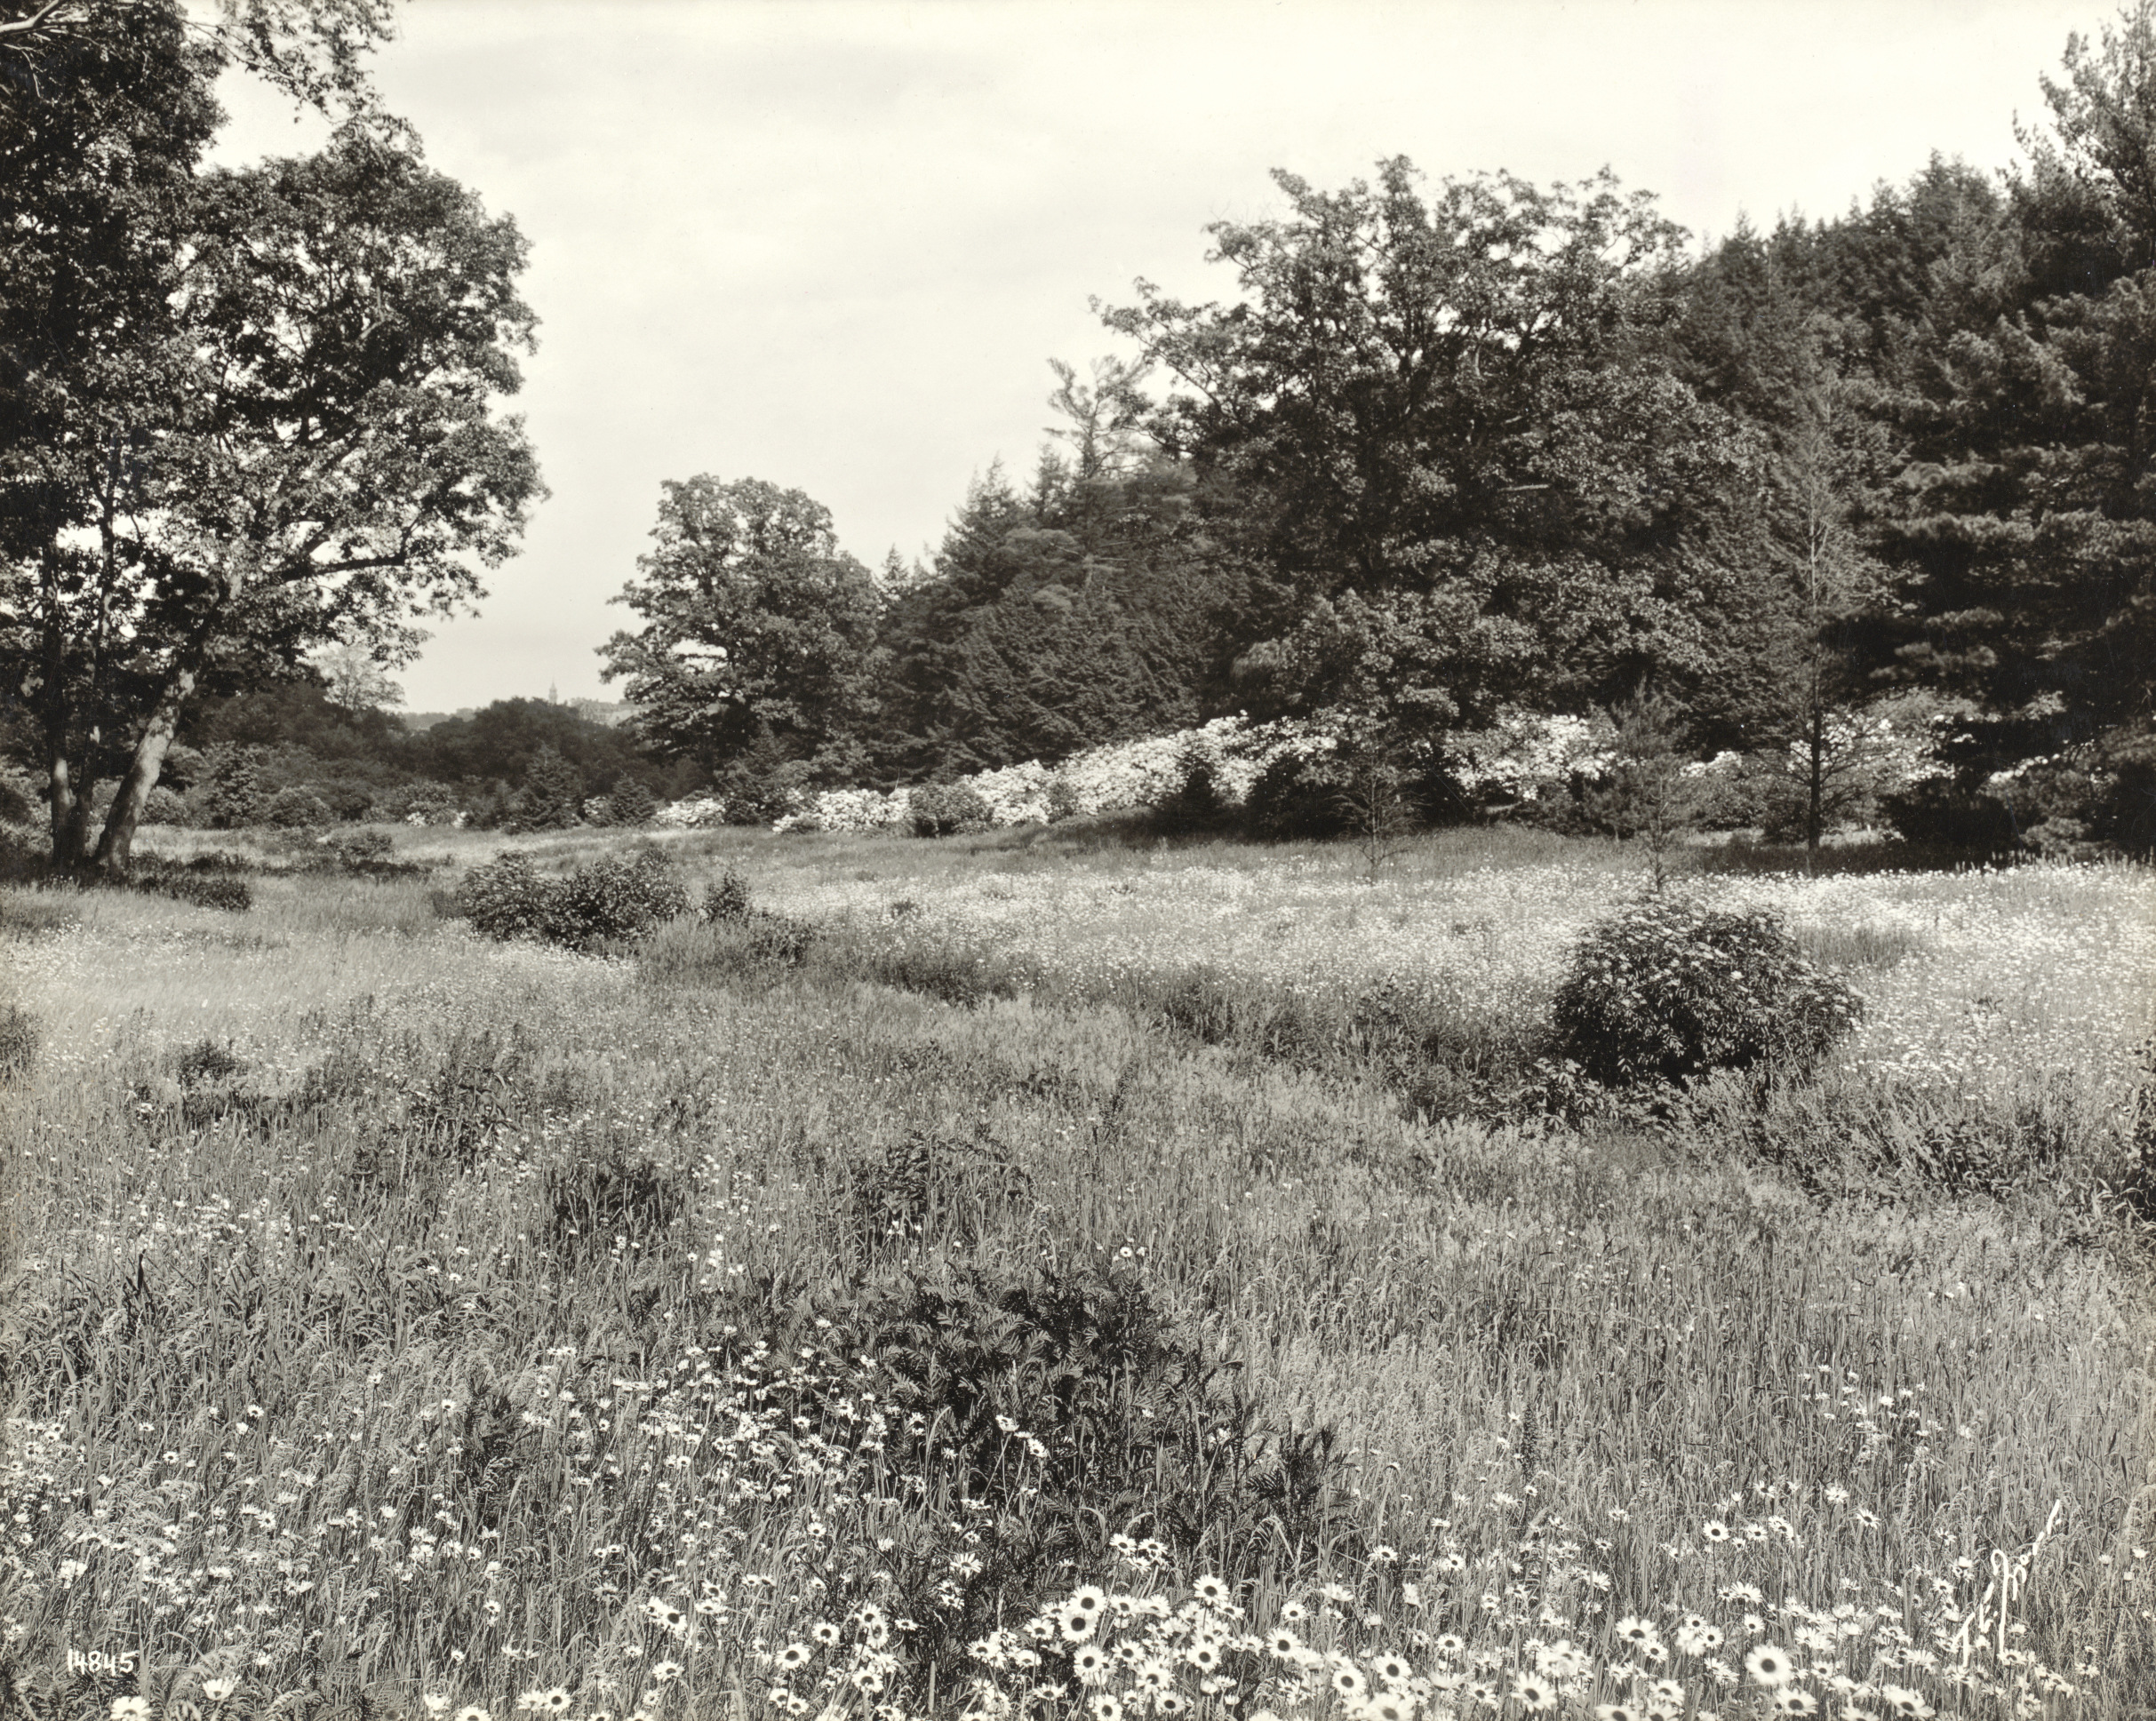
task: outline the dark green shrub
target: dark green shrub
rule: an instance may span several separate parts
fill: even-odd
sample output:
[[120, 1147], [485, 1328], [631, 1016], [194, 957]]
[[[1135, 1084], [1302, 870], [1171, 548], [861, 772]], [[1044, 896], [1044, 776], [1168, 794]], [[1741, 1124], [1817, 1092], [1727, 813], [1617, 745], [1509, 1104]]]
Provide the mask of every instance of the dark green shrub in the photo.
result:
[[0, 825], [0, 882], [28, 885], [42, 884], [65, 876], [64, 872], [56, 872], [52, 862], [48, 838], [44, 832], [19, 825]]
[[688, 891], [673, 874], [663, 855], [649, 852], [629, 858], [605, 857], [580, 868], [554, 886], [548, 921], [543, 936], [574, 949], [587, 950], [605, 941], [639, 937], [656, 925], [688, 912]]
[[355, 823], [368, 818], [374, 811], [375, 788], [363, 780], [333, 777], [316, 780], [311, 786], [312, 792], [320, 798], [327, 808], [333, 821], [339, 823]]
[[141, 824], [181, 826], [189, 823], [190, 811], [186, 799], [175, 789], [161, 784], [151, 789], [144, 802]]
[[522, 829], [539, 830], [572, 827], [582, 822], [583, 780], [576, 767], [547, 745], [541, 745], [527, 769], [523, 782], [513, 803], [510, 816], [515, 825]]
[[540, 876], [528, 857], [503, 850], [493, 862], [471, 868], [460, 883], [456, 896], [459, 912], [482, 934], [499, 940], [547, 936], [553, 885]]
[[249, 912], [252, 904], [252, 887], [245, 880], [225, 877], [202, 877], [179, 875], [159, 887], [164, 894], [191, 904], [231, 912]]
[[2020, 833], [2010, 810], [1988, 794], [1960, 788], [1944, 778], [1921, 781], [1882, 799], [1882, 808], [1890, 825], [1904, 841], [1922, 846], [1991, 854], [2015, 849]]
[[236, 912], [248, 912], [252, 906], [252, 888], [246, 880], [216, 864], [218, 856], [199, 857], [186, 867], [158, 857], [136, 857], [127, 880], [131, 888], [196, 905]]
[[1059, 771], [1050, 779], [1046, 796], [1048, 817], [1052, 824], [1078, 816], [1082, 809], [1081, 798], [1075, 786], [1066, 775]]
[[41, 1040], [41, 1027], [35, 1015], [13, 1002], [0, 1004], [0, 1079], [15, 1077], [27, 1073], [35, 1063]]
[[735, 869], [729, 868], [720, 879], [707, 885], [701, 912], [704, 920], [714, 924], [736, 923], [747, 920], [751, 911], [750, 893], [747, 881]]
[[363, 870], [379, 865], [391, 860], [394, 854], [394, 841], [386, 831], [364, 830], [341, 835], [331, 846], [331, 852], [339, 864], [349, 870]]
[[541, 877], [528, 857], [507, 852], [467, 873], [457, 898], [462, 912], [480, 932], [498, 939], [531, 937], [585, 951], [606, 941], [638, 937], [656, 925], [688, 912], [688, 893], [671, 872], [663, 856], [653, 851], [628, 858], [604, 857], [557, 880]]
[[188, 793], [196, 816], [193, 821], [217, 829], [238, 828], [260, 823], [269, 795], [264, 778], [267, 751], [259, 747], [237, 747], [223, 745], [211, 748], [204, 758], [209, 770], [205, 779]]
[[549, 1168], [544, 1179], [544, 1195], [549, 1209], [547, 1237], [555, 1254], [571, 1262], [608, 1253], [641, 1254], [659, 1245], [687, 1210], [690, 1198], [681, 1178], [650, 1159], [632, 1157], [618, 1145], [605, 1159], [579, 1159]]
[[1307, 841], [1338, 836], [1351, 828], [1351, 813], [1344, 793], [1346, 776], [1330, 756], [1285, 753], [1268, 762], [1252, 785], [1244, 802], [1244, 822], [1254, 835], [1275, 841]]
[[1177, 788], [1153, 806], [1149, 822], [1154, 830], [1169, 834], [1197, 833], [1215, 829], [1224, 821], [1229, 809], [1218, 785], [1215, 761], [1202, 745], [1186, 742], [1178, 760]]
[[657, 801], [651, 790], [638, 779], [626, 774], [617, 779], [609, 795], [607, 809], [610, 822], [617, 826], [641, 827], [650, 822], [657, 809]]
[[971, 785], [964, 784], [922, 785], [909, 791], [908, 815], [913, 835], [927, 838], [978, 833], [991, 828], [992, 811], [985, 799]]
[[36, 777], [0, 765], [0, 825], [30, 825], [38, 820], [44, 811], [44, 785]]
[[1609, 1088], [1684, 1081], [1714, 1070], [1801, 1070], [1813, 1063], [1861, 1019], [1861, 1000], [1842, 980], [1809, 964], [1776, 912], [1769, 909], [1719, 910], [1674, 893], [1657, 893], [1590, 931], [1575, 951], [1552, 1007], [1555, 1051]]
[[334, 816], [327, 803], [308, 789], [290, 785], [275, 793], [263, 805], [261, 817], [265, 823], [284, 829], [317, 826], [332, 823]]
[[715, 787], [723, 804], [723, 818], [727, 825], [744, 827], [768, 826], [793, 811], [797, 799], [809, 782], [809, 768], [804, 761], [788, 761], [777, 749], [760, 745], [717, 776]]

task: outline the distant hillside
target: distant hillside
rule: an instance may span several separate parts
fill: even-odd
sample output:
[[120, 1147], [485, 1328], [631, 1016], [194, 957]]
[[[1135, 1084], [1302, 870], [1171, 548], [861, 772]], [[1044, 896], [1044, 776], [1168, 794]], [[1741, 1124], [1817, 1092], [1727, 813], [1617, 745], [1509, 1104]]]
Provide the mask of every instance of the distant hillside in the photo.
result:
[[466, 707], [452, 713], [403, 713], [395, 714], [406, 729], [413, 733], [423, 732], [451, 718], [468, 719], [475, 714], [475, 708]]

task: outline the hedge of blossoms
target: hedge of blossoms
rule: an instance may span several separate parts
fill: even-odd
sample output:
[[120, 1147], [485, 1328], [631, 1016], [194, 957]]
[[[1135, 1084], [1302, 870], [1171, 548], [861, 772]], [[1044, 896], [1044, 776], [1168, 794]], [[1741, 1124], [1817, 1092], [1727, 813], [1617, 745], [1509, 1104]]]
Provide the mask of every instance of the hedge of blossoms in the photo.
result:
[[[1281, 722], [1254, 725], [1241, 716], [1219, 719], [1196, 729], [1088, 750], [1053, 768], [1032, 761], [956, 779], [982, 797], [992, 827], [1047, 823], [1056, 817], [1155, 806], [1178, 792], [1194, 764], [1208, 767], [1224, 801], [1240, 803], [1268, 764], [1288, 753], [1307, 755], [1331, 750], [1335, 737], [1308, 724]], [[864, 832], [906, 827], [911, 817], [911, 790], [838, 790], [818, 793], [776, 824], [776, 829]]]
[[[1918, 783], [1950, 775], [1936, 749], [1958, 718], [1957, 713], [1928, 713], [1876, 707], [1862, 712], [1833, 712], [1824, 727], [1825, 755], [1836, 781], [1865, 794], [1878, 796], [1906, 789]], [[1724, 751], [1707, 761], [1687, 768], [1691, 772], [1754, 782], [1779, 777], [1801, 784], [1811, 770], [1809, 745], [1801, 739], [1791, 742], [1785, 750], [1743, 754]]]
[[[956, 779], [982, 797], [993, 828], [1050, 822], [1057, 817], [1155, 807], [1178, 793], [1194, 766], [1205, 766], [1223, 802], [1241, 805], [1266, 769], [1284, 756], [1313, 757], [1335, 749], [1338, 737], [1317, 723], [1286, 721], [1254, 724], [1238, 714], [1175, 733], [1086, 750], [1053, 767], [1032, 761]], [[1447, 743], [1448, 765], [1463, 789], [1514, 801], [1536, 801], [1580, 779], [1598, 780], [1616, 761], [1616, 732], [1609, 720], [1505, 709], [1488, 729], [1455, 733]], [[1834, 757], [1854, 762], [1873, 793], [1883, 793], [1944, 772], [1932, 750], [1938, 723], [1876, 713], [1838, 715], [1827, 736]], [[912, 790], [842, 789], [804, 796], [774, 829], [856, 833], [907, 829], [912, 815]], [[1692, 769], [1737, 777], [1801, 773], [1806, 762], [1797, 748], [1790, 755], [1725, 753]], [[723, 822], [723, 800], [707, 795], [660, 809], [655, 822], [669, 828], [702, 828]]]
[[652, 822], [665, 829], [699, 829], [715, 827], [723, 823], [724, 801], [717, 796], [705, 795], [670, 803], [662, 807], [654, 814]]
[[1614, 725], [1605, 717], [1552, 716], [1507, 709], [1489, 729], [1456, 735], [1449, 741], [1453, 777], [1468, 792], [1492, 790], [1521, 801], [1538, 801], [1544, 793], [1566, 786], [1573, 777], [1593, 779], [1603, 776], [1616, 761]]

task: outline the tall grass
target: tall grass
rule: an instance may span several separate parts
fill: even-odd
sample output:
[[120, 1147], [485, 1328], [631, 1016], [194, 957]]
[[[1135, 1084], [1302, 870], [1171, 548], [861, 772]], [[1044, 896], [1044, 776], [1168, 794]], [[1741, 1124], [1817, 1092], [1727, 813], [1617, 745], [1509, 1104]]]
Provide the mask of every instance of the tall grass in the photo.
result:
[[[1577, 895], [1580, 920], [1629, 887], [1601, 850], [1432, 855], [1373, 890], [1327, 850], [1064, 851], [723, 833], [674, 841], [685, 870], [744, 870], [761, 899], [822, 929], [782, 960], [746, 930], [676, 923], [638, 953], [595, 958], [477, 939], [414, 881], [265, 877], [245, 917], [112, 893], [0, 899], [20, 999], [42, 1026], [33, 1064], [0, 1092], [0, 1151], [17, 1221], [8, 1269], [5, 1651], [17, 1677], [84, 1701], [117, 1693], [68, 1679], [68, 1652], [130, 1652], [177, 1683], [139, 1684], [147, 1702], [251, 1703], [352, 1684], [408, 1714], [429, 1695], [493, 1709], [557, 1687], [576, 1713], [988, 1712], [1048, 1682], [1079, 1699], [1162, 1687], [1198, 1707], [1352, 1711], [1357, 1679], [1439, 1714], [1489, 1684], [1501, 1715], [1647, 1701], [1671, 1678], [1681, 1711], [1747, 1715], [1796, 1690], [1838, 1711], [1882, 1713], [1904, 1690], [1944, 1713], [2128, 1716], [2156, 1681], [2145, 1364], [2149, 1282], [2138, 1231], [2044, 1155], [2133, 1137], [2139, 1077], [2088, 1034], [2087, 962], [2149, 904], [2138, 873], [1834, 882], [1798, 920], [1894, 1013], [1898, 1038], [1787, 1094], [1704, 1091], [1682, 1116], [1582, 1126], [1427, 1119], [1354, 1025], [1362, 952], [1395, 948], [1423, 962], [1456, 1064], [1531, 1026], [1540, 914]], [[1912, 1122], [1991, 1151], [1983, 1177], [1849, 1150]], [[1194, 1438], [1092, 1500], [1067, 1495], [1146, 1423], [1186, 1416]], [[1163, 1322], [1162, 1346], [1102, 1350], [1038, 1313], [1061, 1286], [1100, 1319]], [[1300, 940], [1356, 986], [1275, 985], [1242, 952]], [[1963, 1056], [1952, 1008], [2000, 989], [1991, 1062]], [[1175, 1372], [1197, 1354], [1233, 1361], [1239, 1422]], [[1138, 1647], [1116, 1680], [1089, 1686], [1078, 1649], [1119, 1635]], [[1089, 1583], [1118, 1617], [1073, 1635], [1050, 1609]], [[1744, 1671], [1761, 1645], [1807, 1669], [1781, 1687]], [[1999, 1620], [1994, 1560], [2030, 1560]], [[532, 849], [558, 871], [592, 850], [558, 838]], [[2000, 1137], [2030, 1094], [2054, 1108]]]

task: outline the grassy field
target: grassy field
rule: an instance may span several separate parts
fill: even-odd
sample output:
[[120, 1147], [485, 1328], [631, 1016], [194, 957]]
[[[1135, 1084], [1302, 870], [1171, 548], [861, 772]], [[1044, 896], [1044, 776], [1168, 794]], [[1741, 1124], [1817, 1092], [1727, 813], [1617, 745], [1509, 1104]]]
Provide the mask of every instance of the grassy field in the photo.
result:
[[397, 833], [424, 876], [284, 872], [291, 853], [220, 833], [149, 833], [157, 850], [244, 849], [260, 865], [244, 914], [123, 892], [0, 892], [4, 975], [37, 1040], [0, 1092], [7, 1237], [4, 1628], [10, 1690], [36, 1713], [547, 1712], [581, 1717], [996, 1714], [2132, 1716], [2156, 1714], [2156, 1453], [2145, 1196], [2156, 882], [2129, 866], [1803, 877], [1726, 864], [1688, 888], [1771, 907], [1865, 998], [1865, 1024], [1814, 1079], [1766, 1091], [1712, 1083], [1680, 1107], [1529, 1111], [1512, 1101], [1573, 941], [1641, 888], [1641, 863], [1618, 849], [1501, 832], [1431, 838], [1369, 883], [1352, 848], [1158, 847], [1062, 826], [969, 841], [690, 833], [661, 844], [693, 894], [732, 871], [766, 916], [748, 928], [683, 920], [596, 955], [486, 940], [442, 910], [460, 871], [509, 845], [561, 869], [628, 838]]

